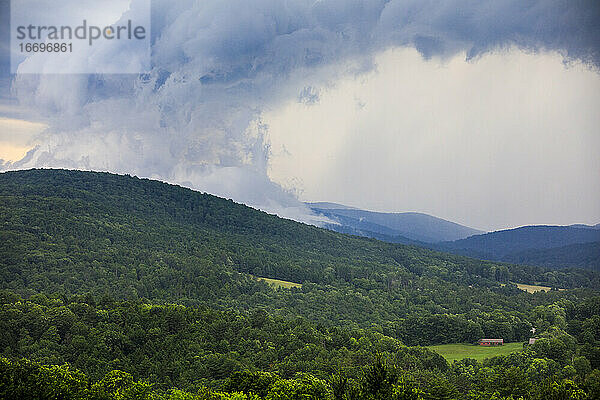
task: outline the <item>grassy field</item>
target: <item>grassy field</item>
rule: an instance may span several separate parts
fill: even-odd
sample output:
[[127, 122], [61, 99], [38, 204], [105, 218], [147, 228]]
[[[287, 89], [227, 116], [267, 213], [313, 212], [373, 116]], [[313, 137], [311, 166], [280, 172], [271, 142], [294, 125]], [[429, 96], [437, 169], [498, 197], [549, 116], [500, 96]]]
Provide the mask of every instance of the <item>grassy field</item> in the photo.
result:
[[[518, 284], [519, 283], [516, 284], [519, 289], [524, 290], [530, 293], [534, 293], [540, 291], [550, 291], [551, 289], [550, 287], [534, 285], [522, 284]], [[564, 289], [557, 289], [560, 290], [566, 290]]]
[[[551, 289], [550, 287], [544, 286], [525, 284], [510, 282], [515, 284], [519, 289], [529, 292], [529, 293], [533, 293], [541, 291], [550, 291]], [[566, 290], [567, 289], [557, 289], [560, 291]], [[506, 284], [501, 284], [502, 287]]]
[[302, 287], [302, 284], [286, 281], [275, 279], [259, 277], [255, 277], [256, 279], [264, 281], [276, 287], [291, 288], [293, 287], [300, 288]]
[[517, 351], [521, 351], [523, 347], [521, 341], [516, 343], [506, 343], [502, 346], [492, 346], [488, 347], [470, 344], [450, 344], [431, 346], [426, 347], [434, 351], [435, 351], [444, 357], [449, 362], [466, 358], [472, 358], [480, 361], [486, 358], [502, 355], [506, 355]]

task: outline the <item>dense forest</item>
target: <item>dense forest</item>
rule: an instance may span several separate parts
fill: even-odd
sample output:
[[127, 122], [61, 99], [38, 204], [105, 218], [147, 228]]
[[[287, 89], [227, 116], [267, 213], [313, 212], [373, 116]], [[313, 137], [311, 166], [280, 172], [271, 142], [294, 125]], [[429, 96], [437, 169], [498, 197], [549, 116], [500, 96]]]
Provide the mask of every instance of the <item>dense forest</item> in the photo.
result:
[[262, 310], [244, 314], [178, 305], [153, 305], [137, 301], [115, 301], [109, 298], [96, 299], [89, 295], [72, 297], [68, 299], [35, 295], [26, 301], [13, 293], [5, 291], [1, 294], [1, 343], [5, 359], [0, 359], [0, 395], [17, 394], [23, 398], [178, 398], [355, 399], [399, 399], [508, 398], [595, 399], [600, 393], [600, 349], [594, 340], [600, 329], [600, 297], [592, 298], [578, 305], [567, 302], [536, 311], [547, 327], [539, 339], [522, 352], [478, 362], [469, 358], [449, 365], [440, 355], [421, 347], [407, 347], [397, 340], [373, 329], [328, 328], [300, 317], [293, 319], [271, 316]]
[[529, 265], [538, 265], [553, 268], [563, 268], [568, 267], [585, 268], [600, 271], [600, 241], [597, 242], [573, 244], [549, 249], [543, 249], [527, 250], [511, 254], [503, 257], [505, 261], [510, 262]]
[[[234, 202], [160, 182], [104, 173], [57, 170], [31, 170], [0, 174], [0, 248], [1, 328], [0, 397], [11, 398], [224, 398], [312, 399], [593, 398], [600, 393], [600, 277], [597, 272], [574, 269], [556, 270], [482, 261], [419, 248], [346, 235], [278, 218]], [[471, 343], [482, 337], [499, 337], [508, 342], [527, 341], [534, 326], [540, 339], [521, 352], [480, 362], [468, 359], [449, 365], [441, 356], [419, 346], [447, 343]], [[530, 294], [517, 288], [515, 281], [566, 289]], [[299, 288], [276, 288], [258, 277], [274, 278], [302, 284]]]

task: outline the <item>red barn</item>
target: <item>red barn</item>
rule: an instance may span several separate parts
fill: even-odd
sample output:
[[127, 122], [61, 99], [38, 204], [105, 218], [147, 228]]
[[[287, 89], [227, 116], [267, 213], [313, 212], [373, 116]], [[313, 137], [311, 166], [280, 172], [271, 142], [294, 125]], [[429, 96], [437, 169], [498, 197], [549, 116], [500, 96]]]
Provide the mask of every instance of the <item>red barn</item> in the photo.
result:
[[477, 343], [481, 346], [502, 346], [503, 344], [503, 339], [480, 339]]

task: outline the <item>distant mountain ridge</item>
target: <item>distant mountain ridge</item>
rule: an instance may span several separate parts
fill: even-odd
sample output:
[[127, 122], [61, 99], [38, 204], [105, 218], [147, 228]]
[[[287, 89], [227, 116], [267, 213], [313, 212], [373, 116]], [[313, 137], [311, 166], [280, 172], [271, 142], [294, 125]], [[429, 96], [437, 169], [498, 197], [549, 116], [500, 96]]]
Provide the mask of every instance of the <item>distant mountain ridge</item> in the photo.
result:
[[461, 239], [485, 232], [426, 214], [413, 212], [394, 213], [376, 212], [364, 210], [339, 204], [322, 202], [323, 203], [306, 203], [314, 212], [324, 215], [338, 224], [329, 224], [325, 227], [335, 231], [380, 239], [388, 242], [418, 244], [431, 243]]
[[338, 232], [368, 237], [388, 242], [414, 245], [485, 260], [558, 268], [576, 267], [596, 270], [600, 270], [600, 224], [593, 225], [577, 224], [566, 226], [540, 225], [526, 226], [487, 233], [422, 213], [388, 213], [368, 211], [340, 204], [328, 202], [306, 203], [315, 212], [335, 222], [324, 226], [329, 229]]
[[569, 225], [570, 227], [588, 229], [600, 229], [600, 223], [595, 225], [577, 224]]
[[345, 209], [347, 210], [349, 209], [358, 210], [358, 208], [337, 203], [329, 202], [311, 202], [307, 203], [304, 204], [306, 204], [311, 208], [325, 210]]
[[459, 240], [435, 244], [431, 247], [439, 250], [481, 259], [542, 266], [555, 268], [576, 267], [600, 270], [600, 230], [592, 226], [541, 226], [528, 226], [482, 234]]
[[556, 269], [563, 268], [582, 268], [594, 270], [600, 270], [600, 242], [592, 242], [590, 243], [578, 243], [565, 246], [539, 250], [535, 249], [528, 250], [508, 255], [503, 258], [507, 262], [518, 264], [542, 266]]

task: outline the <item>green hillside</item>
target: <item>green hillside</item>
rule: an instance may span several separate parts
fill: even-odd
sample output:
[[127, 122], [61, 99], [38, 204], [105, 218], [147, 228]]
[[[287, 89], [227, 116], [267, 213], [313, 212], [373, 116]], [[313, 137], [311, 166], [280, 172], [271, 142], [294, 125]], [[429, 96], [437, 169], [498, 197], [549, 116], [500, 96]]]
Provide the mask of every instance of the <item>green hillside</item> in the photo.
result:
[[[60, 388], [61, 398], [115, 398], [116, 393], [131, 393], [123, 398], [224, 399], [228, 398], [311, 399], [465, 398], [470, 391], [487, 398], [502, 388], [503, 379], [521, 379], [524, 386], [507, 394], [542, 393], [547, 384], [571, 390], [569, 378], [593, 393], [582, 381], [600, 367], [598, 274], [592, 271], [547, 269], [495, 263], [346, 235], [282, 219], [227, 200], [159, 182], [104, 173], [57, 170], [34, 170], [0, 173], [0, 356], [0, 393], [22, 393], [21, 398], [57, 398], [44, 394], [47, 387]], [[418, 346], [473, 342], [482, 337], [502, 337], [507, 343], [527, 340], [533, 325], [544, 339], [526, 351], [482, 362], [467, 360], [451, 367], [439, 355]], [[530, 294], [510, 282], [531, 283], [568, 289]], [[217, 391], [246, 393], [237, 395], [221, 394]], [[191, 393], [172, 392], [175, 387]]]
[[[482, 335], [493, 336], [504, 335], [508, 341], [525, 339], [532, 323], [526, 314], [533, 304], [551, 303], [562, 296], [554, 292], [532, 299], [506, 282], [537, 283], [566, 288], [581, 286], [598, 287], [598, 275], [587, 271], [550, 271], [539, 268], [501, 265], [405, 246], [345, 235], [279, 218], [230, 201], [160, 182], [104, 173], [57, 170], [30, 170], [0, 174], [0, 243], [2, 287], [26, 296], [41, 292], [47, 293], [108, 295], [116, 299], [145, 299], [228, 309], [264, 309], [279, 315], [302, 316], [323, 324], [367, 327], [377, 324], [387, 333], [408, 343], [420, 345], [472, 341]], [[302, 289], [275, 290], [266, 282], [257, 281], [253, 276], [303, 283]], [[430, 327], [434, 322], [446, 328]]]

